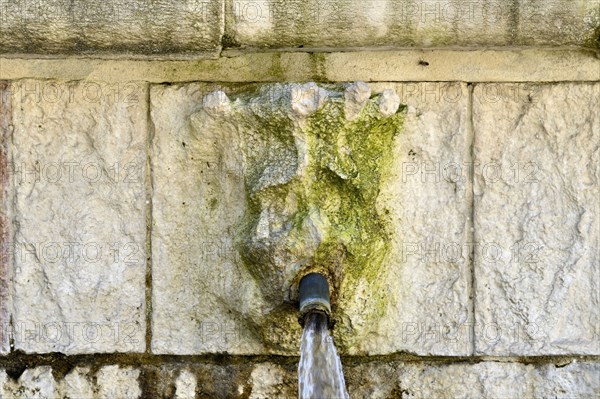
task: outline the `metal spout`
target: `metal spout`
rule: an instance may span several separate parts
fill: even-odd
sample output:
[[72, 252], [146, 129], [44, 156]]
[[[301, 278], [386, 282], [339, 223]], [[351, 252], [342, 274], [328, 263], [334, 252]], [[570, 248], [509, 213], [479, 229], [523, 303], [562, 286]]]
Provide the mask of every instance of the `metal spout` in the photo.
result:
[[322, 274], [316, 273], [309, 273], [300, 280], [299, 287], [299, 314], [298, 319], [301, 326], [304, 326], [305, 317], [312, 312], [321, 312], [325, 314], [330, 321], [331, 308], [330, 304], [329, 289], [328, 283], [326, 279]]

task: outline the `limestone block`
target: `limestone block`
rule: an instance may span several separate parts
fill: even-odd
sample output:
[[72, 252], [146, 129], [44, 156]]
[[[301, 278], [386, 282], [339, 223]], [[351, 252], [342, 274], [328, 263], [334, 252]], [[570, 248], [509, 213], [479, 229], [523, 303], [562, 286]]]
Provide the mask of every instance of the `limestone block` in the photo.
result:
[[194, 55], [203, 54], [214, 56], [219, 49], [223, 28], [223, 0], [196, 1], [192, 0], [173, 2], [163, 0], [150, 2], [142, 0], [130, 1], [109, 0], [101, 2], [85, 1], [72, 4], [60, 1], [50, 2], [30, 2], [26, 1], [12, 2], [3, 2], [0, 11], [0, 53], [72, 54], [94, 54], [165, 55], [169, 54]]
[[94, 398], [94, 391], [96, 387], [93, 382], [93, 376], [90, 371], [90, 367], [77, 367], [69, 372], [63, 379], [59, 381], [59, 391], [68, 398]]
[[176, 379], [175, 384], [175, 399], [194, 399], [196, 396], [196, 389], [197, 383], [195, 375], [188, 370], [183, 370]]
[[501, 2], [490, 0], [474, 2], [466, 0], [415, 1], [371, 0], [366, 1], [330, 0], [305, 1], [253, 0], [235, 0], [227, 4], [228, 10], [225, 38], [230, 46], [238, 47], [301, 48], [339, 48], [377, 46], [412, 46], [421, 47], [502, 45], [585, 45], [591, 47], [598, 46], [598, 27], [600, 23], [600, 6], [597, 0], [547, 0], [532, 2]]
[[24, 370], [17, 381], [10, 379], [6, 376], [0, 378], [0, 383], [4, 382], [3, 386], [0, 386], [0, 391], [1, 397], [20, 399], [54, 399], [56, 396], [56, 382], [53, 376], [51, 367], [47, 366], [41, 366]]
[[14, 223], [11, 228], [14, 241], [11, 245], [14, 261], [13, 329], [15, 348], [28, 352], [92, 353], [96, 352], [143, 351], [145, 347], [145, 276], [146, 272], [145, 173], [147, 129], [146, 118], [146, 86], [138, 83], [117, 87], [92, 82], [66, 83], [47, 81], [26, 80], [13, 83], [13, 163], [10, 170], [14, 199]]
[[474, 252], [475, 281], [476, 353], [491, 355], [600, 354], [599, 336], [600, 320], [599, 211], [600, 115], [596, 107], [600, 102], [600, 84], [565, 84], [551, 85], [484, 84], [475, 86], [473, 103], [475, 182], [474, 192], [475, 238], [478, 248]]
[[545, 398], [549, 397], [566, 398], [588, 398], [597, 396], [600, 391], [600, 363], [583, 362], [579, 363], [575, 360], [570, 364], [561, 366], [549, 365], [542, 367], [537, 367], [534, 372], [534, 388], [533, 386], [534, 397]]
[[402, 388], [410, 393], [407, 397], [422, 398], [468, 398], [472, 397], [491, 398], [520, 398], [531, 397], [530, 391], [531, 379], [528, 373], [528, 369], [533, 368], [516, 363], [504, 363], [500, 364], [489, 362], [472, 365], [425, 366], [407, 367], [404, 371], [399, 373], [399, 379], [402, 383]]
[[263, 363], [261, 364], [257, 364], [252, 371], [251, 376], [252, 389], [249, 398], [254, 399], [258, 399], [272, 397], [289, 397], [297, 395], [297, 387], [295, 392], [291, 392], [289, 384], [285, 384], [284, 380], [289, 378], [289, 371], [287, 374], [281, 366], [269, 363]]
[[596, 396], [600, 387], [600, 365], [591, 362], [575, 363], [559, 367], [552, 364], [528, 365], [509, 362], [483, 362], [475, 364], [449, 364], [445, 365], [375, 361], [344, 368], [349, 392], [352, 397], [381, 399], [393, 397], [454, 399], [459, 398], [545, 398], [549, 397], [564, 398], [586, 398]]
[[[422, 251], [428, 244], [463, 247], [468, 237], [470, 178], [454, 173], [468, 161], [467, 112], [467, 88], [464, 84], [373, 85], [375, 94], [348, 118], [343, 84], [326, 90], [313, 84], [299, 85], [267, 85], [249, 88], [194, 84], [151, 88], [151, 115], [154, 127], [151, 162], [153, 170], [153, 351], [159, 353], [298, 353], [300, 329], [297, 323], [293, 288], [301, 274], [318, 269], [330, 277], [334, 299], [335, 340], [343, 353], [387, 353], [400, 350], [440, 354], [470, 354], [469, 254], [459, 253], [454, 259], [439, 253], [427, 260]], [[368, 117], [380, 123], [402, 117], [394, 141], [363, 159], [361, 153], [377, 142], [369, 133]], [[345, 182], [354, 182], [357, 198], [348, 195], [350, 217], [339, 215], [329, 193], [344, 189]], [[335, 132], [342, 125], [356, 136], [341, 136], [331, 145], [311, 131]], [[339, 256], [346, 251], [357, 254], [361, 249], [370, 260], [361, 264], [355, 258]], [[332, 174], [308, 179], [317, 164]], [[370, 231], [361, 248], [353, 241], [360, 231]], [[328, 179], [339, 179], [340, 188], [327, 187]], [[388, 157], [390, 161], [382, 170], [377, 161]], [[439, 172], [428, 177], [425, 163]], [[319, 183], [323, 192], [310, 191]], [[355, 223], [363, 223], [362, 228], [352, 229]], [[306, 205], [305, 214], [296, 211]]]
[[218, 137], [219, 127], [213, 125], [207, 130], [216, 136], [198, 140], [193, 134], [190, 123], [191, 115], [202, 109], [204, 97], [210, 92], [205, 86], [197, 84], [180, 86], [153, 86], [151, 90], [151, 114], [154, 130], [151, 159], [153, 171], [152, 271], [153, 281], [152, 301], [153, 305], [152, 352], [182, 354], [230, 351], [246, 353], [261, 353], [262, 344], [252, 336], [252, 324], [247, 325], [241, 315], [250, 312], [259, 297], [258, 288], [247, 270], [239, 266], [239, 255], [234, 246], [234, 231], [245, 210], [245, 196], [240, 169], [227, 158], [222, 158], [217, 146], [221, 146], [235, 154], [240, 143], [229, 137]]
[[103, 366], [95, 373], [90, 373], [90, 367], [78, 366], [60, 379], [56, 380], [51, 366], [43, 366], [25, 369], [17, 380], [10, 378], [3, 369], [0, 369], [0, 397], [9, 399], [44, 399], [67, 398], [98, 399], [112, 399], [116, 398], [131, 399], [136, 399], [142, 396], [138, 381], [140, 371], [132, 368], [122, 368], [116, 365]]
[[96, 376], [98, 388], [97, 399], [110, 399], [115, 398], [132, 399], [136, 399], [141, 396], [141, 392], [138, 380], [140, 371], [132, 368], [122, 368], [116, 365], [101, 367]]
[[9, 343], [10, 341], [10, 296], [9, 298], [10, 288], [11, 271], [10, 264], [11, 260], [8, 242], [10, 241], [9, 232], [10, 210], [11, 202], [9, 196], [9, 176], [8, 172], [9, 158], [9, 142], [11, 133], [12, 119], [11, 110], [10, 85], [6, 82], [0, 82], [0, 354], [7, 353], [10, 349]]
[[405, 351], [421, 354], [456, 355], [471, 355], [472, 341], [471, 337], [472, 319], [470, 312], [470, 207], [471, 180], [469, 174], [469, 138], [467, 122], [468, 91], [466, 85], [450, 83], [394, 84], [371, 84], [375, 91], [393, 90], [399, 94], [401, 103], [407, 105], [408, 109], [403, 129], [396, 142], [392, 172], [383, 186], [378, 202], [388, 212], [393, 228], [393, 245], [388, 277], [383, 289], [388, 300], [384, 315], [369, 331], [368, 338], [361, 342], [360, 348], [372, 354]]
[[563, 398], [587, 398], [590, 392], [597, 392], [600, 386], [597, 376], [600, 370], [597, 363], [585, 363], [558, 369], [553, 365], [541, 365], [537, 366], [514, 363], [504, 363], [484, 362], [473, 365], [457, 365], [425, 367], [408, 367], [408, 372], [400, 374], [400, 380], [409, 392], [416, 398], [438, 397], [443, 398], [464, 398], [471, 397], [494, 398], [543, 398], [551, 396]]

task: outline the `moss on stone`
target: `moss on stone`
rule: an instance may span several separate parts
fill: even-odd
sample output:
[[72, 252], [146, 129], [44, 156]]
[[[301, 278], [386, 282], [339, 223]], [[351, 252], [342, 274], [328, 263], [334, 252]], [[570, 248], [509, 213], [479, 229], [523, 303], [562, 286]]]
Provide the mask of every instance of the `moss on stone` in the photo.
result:
[[326, 65], [326, 55], [323, 53], [310, 53], [310, 58], [312, 74], [312, 80], [319, 82], [325, 82], [328, 80], [326, 70], [327, 70]]
[[[389, 118], [381, 115], [376, 97], [369, 99], [358, 117], [350, 122], [346, 117], [343, 95], [333, 93], [320, 110], [299, 122], [289, 112], [289, 99], [262, 92], [260, 96], [268, 96], [268, 102], [248, 102], [241, 108], [249, 110], [244, 117], [245, 178], [248, 202], [244, 223], [240, 231], [241, 253], [245, 266], [256, 279], [268, 302], [276, 307], [294, 280], [311, 271], [319, 271], [328, 276], [333, 288], [332, 303], [339, 302], [343, 314], [344, 299], [355, 295], [359, 286], [368, 286], [364, 316], [372, 321], [382, 317], [386, 301], [379, 288], [385, 279], [384, 263], [391, 243], [390, 231], [385, 216], [379, 213], [376, 202], [384, 179], [392, 159], [395, 137], [401, 130], [404, 120], [403, 108]], [[261, 237], [257, 231], [265, 212], [269, 213], [269, 238]], [[284, 337], [279, 334], [266, 334], [265, 343], [277, 349]], [[306, 154], [307, 164], [302, 163], [302, 154]]]
[[383, 220], [378, 214], [375, 201], [380, 190], [381, 179], [390, 160], [394, 137], [402, 125], [403, 115], [397, 114], [389, 118], [381, 118], [373, 100], [369, 101], [358, 119], [351, 122], [344, 119], [344, 104], [340, 98], [330, 101], [309, 120], [308, 129], [308, 142], [311, 161], [306, 178], [306, 199], [310, 205], [322, 211], [331, 224], [331, 230], [327, 238], [320, 247], [315, 257], [326, 263], [330, 253], [331, 246], [342, 245], [346, 253], [345, 271], [348, 277], [357, 278], [364, 277], [372, 281], [387, 249], [389, 239]]

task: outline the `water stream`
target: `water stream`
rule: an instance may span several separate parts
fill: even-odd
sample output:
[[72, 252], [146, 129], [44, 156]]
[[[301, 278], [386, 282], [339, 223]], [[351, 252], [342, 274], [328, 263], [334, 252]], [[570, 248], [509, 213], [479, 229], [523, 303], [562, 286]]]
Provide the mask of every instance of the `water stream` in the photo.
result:
[[338, 355], [332, 339], [329, 333], [327, 316], [320, 312], [312, 312], [306, 316], [301, 345], [301, 356], [298, 370], [299, 382], [299, 399], [349, 399], [345, 384], [341, 361]]

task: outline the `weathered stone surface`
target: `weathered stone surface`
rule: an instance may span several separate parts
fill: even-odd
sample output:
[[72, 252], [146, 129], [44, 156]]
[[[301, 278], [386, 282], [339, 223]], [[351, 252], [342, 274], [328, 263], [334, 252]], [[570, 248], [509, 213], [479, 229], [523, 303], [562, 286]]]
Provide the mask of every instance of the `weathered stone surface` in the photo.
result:
[[27, 80], [13, 83], [13, 164], [11, 168], [11, 183], [14, 189], [14, 222], [12, 226], [14, 265], [13, 336], [15, 348], [28, 352], [57, 352], [70, 353], [132, 351], [143, 351], [145, 347], [145, 284], [146, 262], [145, 191], [144, 187], [147, 131], [146, 85], [135, 84], [126, 88], [103, 85], [91, 82], [63, 83]]
[[[93, 380], [94, 376], [90, 373], [90, 368], [84, 367], [77, 367], [69, 372], [63, 379], [59, 381], [59, 391], [68, 398], [94, 398], [94, 392], [97, 388]], [[116, 381], [111, 381], [111, 383], [116, 383]]]
[[[587, 398], [596, 396], [600, 388], [600, 366], [596, 363], [575, 363], [559, 368], [554, 365], [527, 365], [516, 363], [483, 362], [476, 364], [457, 364], [441, 365], [421, 363], [384, 362], [377, 361], [345, 366], [344, 371], [348, 392], [352, 398], [384, 399], [389, 398], [414, 398], [424, 399], [435, 398], [446, 399], [469, 398], [542, 398], [552, 397], [563, 398]], [[251, 375], [261, 375], [262, 379], [253, 380], [250, 397], [294, 397], [296, 393], [295, 374], [293, 368], [267, 364], [257, 364]]]
[[598, 52], [591, 49], [581, 49], [570, 51], [551, 48], [544, 49], [530, 48], [531, 49], [454, 51], [434, 49], [414, 51], [388, 51], [356, 53], [352, 52], [339, 52], [323, 55], [319, 65], [326, 79], [336, 81], [359, 79], [371, 82], [398, 81], [411, 82], [444, 81], [488, 82], [526, 82], [537, 81], [548, 82], [571, 81], [598, 81], [600, 74]]
[[[393, 244], [388, 277], [383, 290], [389, 299], [383, 317], [369, 329], [368, 338], [360, 343], [360, 348], [369, 353], [388, 353], [398, 351], [408, 351], [420, 354], [471, 355], [470, 274], [469, 230], [471, 181], [468, 174], [469, 152], [469, 139], [467, 123], [467, 105], [468, 93], [466, 85], [446, 83], [421, 83], [417, 84], [373, 84], [374, 91], [379, 91], [391, 88], [399, 93], [401, 102], [409, 106], [402, 133], [397, 137], [391, 175], [383, 186], [378, 203], [388, 212], [393, 230]], [[340, 338], [334, 330], [336, 340]]]
[[120, 398], [127, 399], [135, 399], [140, 397], [141, 393], [138, 380], [140, 372], [139, 370], [131, 368], [122, 368], [116, 365], [112, 365], [110, 366], [106, 366], [100, 369], [97, 374], [96, 377], [98, 388], [98, 399], [105, 399]]
[[484, 362], [476, 364], [456, 364], [444, 365], [390, 362], [374, 362], [347, 368], [348, 390], [353, 397], [362, 398], [392, 398], [396, 397], [453, 399], [458, 398], [543, 398], [551, 397], [564, 398], [587, 398], [597, 395], [600, 385], [600, 366], [596, 363], [577, 363], [559, 368], [552, 365], [526, 365], [515, 363]]
[[175, 382], [175, 399], [194, 399], [196, 396], [196, 389], [197, 385], [196, 376], [188, 370], [182, 370]]
[[[465, 258], [441, 259], [439, 252], [433, 260], [424, 259], [420, 250], [432, 239], [436, 245], [465, 244], [466, 237], [465, 220], [470, 213], [468, 198], [470, 180], [443, 181], [440, 166], [461, 165], [467, 160], [466, 109], [467, 93], [465, 84], [394, 85], [409, 108], [406, 124], [392, 144], [381, 147], [391, 151], [392, 164], [382, 172], [381, 199], [366, 207], [373, 214], [362, 214], [358, 197], [347, 201], [357, 203], [354, 216], [341, 218], [328, 203], [330, 187], [313, 198], [308, 190], [306, 219], [291, 231], [285, 227], [306, 194], [302, 186], [293, 186], [310, 174], [316, 158], [342, 181], [355, 181], [364, 198], [376, 198], [379, 190], [353, 177], [353, 166], [366, 176], [379, 167], [360, 158], [360, 150], [350, 144], [333, 159], [323, 158], [335, 147], [315, 147], [303, 136], [319, 118], [338, 120], [333, 104], [348, 108], [342, 92], [328, 91], [311, 84], [264, 86], [254, 93], [236, 94], [240, 89], [224, 88], [234, 100], [229, 100], [225, 94], [203, 85], [156, 87], [151, 91], [151, 112], [155, 130], [152, 159], [154, 175], [153, 214], [153, 351], [171, 353], [198, 353], [227, 351], [233, 353], [297, 353], [300, 330], [295, 320], [294, 293], [287, 290], [303, 273], [317, 269], [331, 277], [332, 290], [340, 296], [334, 309], [336, 343], [347, 353], [387, 353], [399, 350], [443, 354], [469, 354], [469, 268]], [[354, 260], [335, 260], [337, 235], [346, 240], [345, 250], [377, 254], [362, 266]], [[378, 94], [361, 112], [351, 109], [356, 124], [372, 112], [379, 113], [381, 101]], [[358, 231], [372, 231], [359, 249], [353, 242], [351, 227], [356, 222], [365, 224]], [[428, 180], [422, 180], [420, 170], [427, 161], [438, 166], [439, 174]], [[377, 220], [392, 224], [388, 233], [367, 223]], [[367, 150], [373, 137], [359, 141]], [[323, 240], [334, 246], [321, 253]], [[325, 177], [315, 177], [315, 186], [327, 181]], [[418, 250], [404, 257], [409, 244]], [[380, 177], [373, 176], [367, 181], [374, 186]], [[395, 97], [388, 92], [383, 98]]]
[[179, 2], [159, 1], [148, 2], [143, 0], [129, 1], [110, 0], [100, 3], [89, 1], [72, 4], [68, 2], [33, 1], [3, 2], [0, 7], [0, 53], [59, 54], [93, 54], [160, 55], [177, 54], [181, 56], [202, 54], [215, 55], [220, 48], [221, 37], [223, 32], [223, 2], [219, 0], [196, 1], [188, 0]]
[[100, 3], [85, 1], [74, 5], [64, 1], [4, 2], [0, 8], [0, 52], [11, 54], [95, 55], [158, 56], [181, 58], [200, 55], [217, 56], [220, 48], [314, 48], [339, 49], [373, 47], [516, 46], [577, 46], [598, 47], [599, 5], [597, 0], [546, 0], [534, 2], [513, 2], [450, 0], [400, 2], [391, 0], [348, 1], [344, 0], [291, 1], [267, 0], [210, 0], [204, 1], [188, 0], [174, 3], [163, 0], [150, 2], [142, 0], [129, 2], [112, 0]]
[[[153, 156], [155, 173], [153, 246], [154, 254], [154, 342], [166, 342], [153, 348], [160, 351], [190, 351], [188, 347], [173, 348], [169, 341], [187, 342], [203, 351], [218, 351], [218, 341], [222, 341], [223, 351], [257, 351], [254, 341], [275, 353], [297, 353], [299, 332], [293, 300], [294, 288], [302, 274], [317, 269], [329, 276], [333, 290], [340, 291], [340, 315], [344, 314], [345, 298], [352, 298], [357, 285], [379, 285], [382, 260], [387, 252], [386, 233], [374, 206], [381, 174], [379, 165], [387, 161], [393, 137], [403, 117], [399, 114], [385, 118], [379, 114], [377, 100], [361, 99], [364, 110], [353, 109], [354, 123], [345, 120], [343, 91], [328, 91], [312, 83], [302, 85], [282, 85], [264, 86], [254, 93], [238, 97], [232, 104], [222, 91], [216, 91], [195, 104], [181, 106], [176, 98], [168, 103], [161, 102], [164, 93], [172, 95], [173, 89], [161, 89], [151, 107], [157, 138]], [[375, 293], [372, 300], [359, 311], [364, 322], [374, 319], [383, 294]], [[182, 327], [176, 330], [163, 327], [183, 320], [195, 338], [216, 328], [213, 344], [202, 337], [187, 340]], [[176, 244], [196, 235], [196, 243], [216, 246], [181, 252]], [[183, 305], [171, 299], [190, 296], [203, 302]], [[244, 330], [260, 336], [250, 339], [239, 336], [240, 322]], [[183, 118], [173, 124], [173, 104]], [[167, 260], [189, 256], [191, 261], [180, 263]], [[348, 339], [361, 335], [348, 326]], [[190, 263], [198, 269], [190, 279]], [[187, 114], [187, 119], [184, 110], [195, 108], [199, 112]], [[218, 324], [206, 320], [217, 315]], [[190, 212], [193, 218], [182, 214], [179, 209]], [[170, 333], [178, 335], [169, 339], [161, 338]], [[350, 322], [340, 317], [340, 325]], [[180, 265], [165, 269], [164, 264]], [[187, 285], [189, 290], [184, 296], [182, 291]], [[195, 276], [206, 276], [197, 282]], [[180, 283], [179, 274], [186, 280]]]
[[279, 48], [284, 47], [325, 48], [351, 48], [371, 46], [436, 47], [454, 45], [474, 47], [484, 45], [582, 45], [598, 47], [598, 27], [600, 23], [600, 4], [595, 0], [548, 0], [533, 2], [501, 2], [490, 0], [474, 2], [466, 0], [413, 1], [371, 0], [367, 1], [325, 0], [316, 1], [236, 0], [228, 4], [228, 16], [225, 37], [233, 46]]
[[9, 242], [10, 207], [11, 203], [9, 196], [9, 175], [8, 171], [9, 159], [9, 143], [11, 134], [10, 130], [12, 120], [9, 84], [6, 82], [0, 82], [0, 354], [7, 353], [10, 349], [9, 345], [10, 307], [10, 283], [11, 276]]
[[279, 365], [267, 363], [255, 365], [250, 377], [251, 383], [251, 390], [249, 398], [255, 399], [281, 397], [289, 397], [296, 396], [297, 388], [295, 393], [292, 389], [294, 387], [289, 385], [290, 374], [288, 368], [288, 372]]
[[[17, 381], [10, 379], [6, 376], [0, 378], [0, 382], [4, 382], [3, 386], [0, 386], [0, 396], [8, 398], [20, 398], [51, 399], [56, 397], [56, 382], [53, 376], [51, 367], [47, 366], [38, 367], [24, 370]], [[0, 374], [5, 371], [3, 369]]]
[[218, 59], [165, 60], [93, 59], [74, 58], [60, 59], [41, 59], [0, 57], [0, 79], [12, 80], [27, 78], [69, 80], [88, 79], [115, 83], [119, 82], [144, 81], [155, 83], [204, 81], [211, 82], [298, 82], [314, 80], [338, 82], [356, 81], [377, 82], [429, 82], [452, 81], [475, 82], [521, 82], [598, 81], [600, 77], [600, 61], [594, 49], [580, 48], [526, 48], [474, 49], [467, 51], [459, 49], [424, 49], [341, 51], [318, 53], [290, 52], [271, 52], [243, 53], [230, 51]]
[[475, 86], [473, 110], [474, 122], [475, 190], [475, 241], [480, 245], [475, 252], [475, 277], [476, 351], [480, 354], [502, 355], [579, 354], [600, 354], [599, 336], [600, 332], [599, 208], [600, 116], [596, 107], [600, 102], [600, 84], [514, 85], [483, 84]]
[[[369, 85], [363, 82], [357, 82], [349, 85], [346, 89], [344, 93], [345, 102], [344, 106], [344, 110], [347, 120], [355, 120], [360, 114], [370, 97], [371, 91]], [[380, 97], [380, 104], [387, 101], [387, 94], [386, 97]], [[395, 113], [398, 107], [392, 112], [383, 112], [388, 116]]]
[[53, 369], [49, 366], [40, 366], [35, 368], [25, 369], [17, 380], [10, 378], [3, 369], [0, 369], [0, 397], [8, 399], [54, 399], [58, 398], [107, 399], [121, 398], [126, 399], [136, 399], [141, 397], [141, 391], [138, 381], [140, 370], [112, 365], [102, 367], [95, 373], [91, 373], [89, 367], [77, 367], [62, 378], [58, 380], [53, 376]]
[[214, 125], [206, 130], [215, 132], [215, 138], [195, 138], [191, 130], [190, 117], [202, 108], [203, 98], [209, 92], [204, 85], [191, 84], [183, 86], [156, 86], [151, 88], [151, 116], [154, 127], [151, 161], [153, 170], [153, 214], [152, 231], [153, 301], [152, 352], [179, 354], [228, 351], [246, 353], [261, 353], [262, 342], [252, 334], [252, 325], [247, 325], [241, 315], [248, 314], [256, 305], [256, 298], [260, 297], [256, 283], [247, 270], [238, 265], [239, 255], [233, 246], [233, 229], [245, 211], [245, 194], [239, 169], [219, 157], [218, 147], [230, 148], [234, 154], [240, 142], [228, 137], [218, 137], [219, 127]]
[[406, 391], [408, 397], [423, 398], [467, 398], [471, 397], [490, 398], [519, 398], [532, 397], [529, 391], [532, 380], [528, 376], [528, 367], [521, 364], [511, 363], [481, 363], [473, 365], [425, 366], [407, 367], [400, 371], [398, 377], [401, 389]]
[[597, 397], [600, 392], [600, 364], [596, 363], [578, 363], [575, 361], [566, 366], [559, 367], [552, 365], [548, 365], [541, 367], [537, 367], [534, 371], [534, 397], [545, 398], [553, 397], [562, 398], [584, 398]]
[[[105, 366], [95, 373], [91, 373], [87, 366], [79, 366], [64, 377], [54, 379], [51, 367], [45, 366], [25, 370], [17, 381], [11, 378], [0, 368], [0, 394], [3, 398], [18, 399], [40, 398], [49, 399], [68, 397], [89, 399], [112, 398], [134, 399], [138, 398], [173, 397], [173, 387], [177, 387], [175, 397], [245, 398], [291, 398], [297, 396], [297, 367], [296, 363], [276, 364], [272, 362], [207, 364], [203, 363], [187, 364], [164, 362], [158, 371], [155, 366], [144, 366], [140, 369], [113, 365]], [[527, 365], [509, 362], [493, 362], [445, 364], [391, 361], [372, 361], [368, 362], [350, 362], [344, 366], [345, 378], [350, 396], [354, 398], [382, 399], [402, 397], [420, 399], [438, 398], [442, 399], [471, 398], [495, 399], [500, 398], [563, 398], [567, 399], [596, 397], [600, 389], [600, 367], [599, 363], [585, 362], [556, 365], [552, 364]], [[154, 379], [142, 389], [138, 381], [142, 370], [147, 373], [152, 369], [157, 372]], [[193, 391], [188, 384], [185, 390], [192, 396], [179, 396], [184, 380], [198, 382]]]
[[158, 398], [187, 397], [189, 396], [179, 396], [186, 392], [192, 395], [188, 397], [222, 399], [258, 397], [263, 398], [284, 398], [297, 396], [297, 364], [289, 362], [284, 366], [268, 362], [248, 362], [240, 358], [241, 361], [221, 361], [217, 363], [206, 362], [183, 363], [163, 362], [158, 366], [143, 366], [142, 371], [145, 382], [142, 386], [143, 392], [141, 397]]

